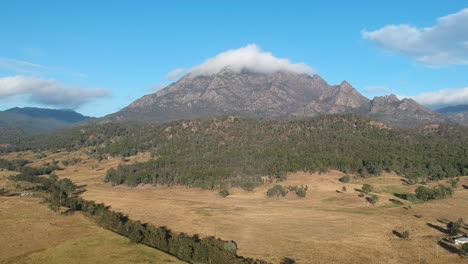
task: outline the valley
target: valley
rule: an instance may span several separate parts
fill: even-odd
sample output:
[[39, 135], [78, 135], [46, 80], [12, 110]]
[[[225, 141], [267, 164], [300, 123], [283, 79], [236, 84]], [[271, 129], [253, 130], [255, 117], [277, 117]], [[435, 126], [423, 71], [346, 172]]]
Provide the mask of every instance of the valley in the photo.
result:
[[[269, 198], [265, 193], [274, 183], [263, 185], [250, 192], [237, 188], [231, 188], [229, 197], [223, 198], [215, 191], [179, 186], [170, 187], [145, 185], [136, 187], [114, 186], [103, 182], [106, 170], [119, 164], [149, 160], [150, 156], [144, 153], [130, 157], [125, 161], [121, 159], [104, 160], [99, 162], [79, 152], [66, 153], [47, 153], [47, 158], [36, 159], [32, 166], [41, 166], [44, 162], [81, 157], [81, 162], [68, 166], [63, 170], [55, 171], [60, 178], [68, 178], [79, 185], [85, 185], [86, 191], [82, 194], [83, 198], [110, 205], [112, 209], [128, 214], [131, 218], [191, 234], [199, 234], [203, 237], [212, 235], [237, 242], [239, 255], [258, 258], [277, 263], [285, 256], [293, 258], [299, 263], [354, 263], [364, 261], [368, 263], [461, 263], [465, 260], [436, 244], [446, 235], [432, 226], [446, 228], [442, 221], [453, 221], [467, 214], [468, 191], [462, 187], [468, 185], [468, 178], [462, 177], [453, 197], [417, 204], [396, 198], [394, 193], [411, 193], [415, 185], [406, 185], [403, 177], [390, 173], [364, 178], [353, 178], [348, 184], [338, 181], [344, 174], [334, 170], [323, 174], [299, 172], [290, 173], [287, 180], [278, 183], [282, 185], [307, 185], [309, 189], [305, 198], [300, 198], [290, 194], [285, 197]], [[377, 204], [371, 205], [356, 191], [365, 183], [373, 185], [379, 200]], [[410, 231], [410, 240], [402, 240], [392, 233], [404, 230]], [[24, 153], [19, 157], [32, 159], [33, 153]], [[390, 199], [402, 200], [402, 205], [393, 204]], [[3, 157], [18, 158], [18, 153]], [[445, 179], [440, 184], [447, 184]], [[341, 190], [346, 185], [346, 191]]]

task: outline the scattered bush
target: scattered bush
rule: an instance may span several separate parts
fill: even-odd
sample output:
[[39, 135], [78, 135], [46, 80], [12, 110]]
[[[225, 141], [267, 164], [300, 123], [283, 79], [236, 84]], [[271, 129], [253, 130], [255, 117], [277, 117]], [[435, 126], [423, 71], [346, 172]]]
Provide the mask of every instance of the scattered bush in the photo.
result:
[[280, 263], [281, 264], [296, 264], [296, 261], [294, 259], [287, 257], [286, 257], [282, 259]]
[[401, 238], [407, 240], [409, 239], [410, 235], [409, 231], [406, 230], [401, 233]]
[[306, 193], [308, 189], [307, 185], [306, 187], [300, 186], [302, 187], [297, 188], [297, 190], [295, 192], [297, 196], [302, 198], [306, 197]]
[[341, 182], [346, 183], [350, 182], [351, 178], [349, 174], [348, 176], [347, 174], [345, 175], [338, 180]]
[[374, 195], [371, 196], [366, 198], [368, 202], [372, 204], [373, 205], [377, 203], [379, 199], [378, 196]]
[[364, 193], [369, 193], [374, 191], [374, 189], [372, 185], [368, 184], [364, 184], [361, 189]]
[[227, 189], [223, 189], [219, 191], [218, 194], [222, 197], [226, 197], [230, 195], [229, 191]]
[[460, 249], [460, 254], [466, 257], [468, 257], [468, 244], [463, 244]]
[[275, 185], [267, 190], [267, 193], [266, 193], [268, 197], [272, 197], [276, 196], [278, 199], [281, 195], [283, 197], [287, 195], [288, 191], [287, 189], [280, 185]]

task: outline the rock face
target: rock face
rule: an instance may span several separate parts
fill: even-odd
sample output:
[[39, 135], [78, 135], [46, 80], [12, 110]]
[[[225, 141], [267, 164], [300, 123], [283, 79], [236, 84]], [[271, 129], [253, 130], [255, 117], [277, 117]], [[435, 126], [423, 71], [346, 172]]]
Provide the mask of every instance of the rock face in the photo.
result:
[[440, 114], [445, 116], [452, 121], [463, 125], [468, 126], [468, 105], [459, 105], [455, 106], [447, 107], [436, 110], [436, 112], [440, 113]]
[[380, 97], [376, 97], [370, 102], [369, 114], [372, 118], [383, 121], [387, 123], [399, 126], [412, 126], [424, 124], [442, 122], [446, 121], [443, 117], [422, 106], [412, 99], [405, 98], [400, 101], [394, 94]]
[[301, 117], [307, 117], [325, 114], [351, 113], [371, 116], [377, 119], [394, 125], [411, 126], [443, 120], [438, 115], [419, 105], [411, 99], [398, 100], [395, 96], [378, 97], [371, 101], [362, 95], [347, 82], [343, 81], [340, 85], [330, 85], [318, 75], [312, 76], [281, 71], [269, 74], [259, 73], [246, 70], [239, 72], [223, 70], [216, 74], [205, 76], [193, 76], [189, 74], [158, 92], [144, 96], [118, 112], [105, 117], [105, 120], [136, 120], [150, 122], [163, 122], [182, 119], [189, 119], [228, 115], [233, 115], [270, 118]]

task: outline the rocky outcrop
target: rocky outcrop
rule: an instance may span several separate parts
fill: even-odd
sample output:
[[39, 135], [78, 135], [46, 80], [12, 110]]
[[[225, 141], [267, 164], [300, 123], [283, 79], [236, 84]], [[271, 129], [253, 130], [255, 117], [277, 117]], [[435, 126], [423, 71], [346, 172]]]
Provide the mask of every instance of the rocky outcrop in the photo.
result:
[[179, 80], [156, 93], [144, 96], [117, 113], [107, 116], [104, 120], [135, 120], [151, 122], [163, 122], [184, 119], [202, 118], [227, 115], [233, 115], [272, 118], [299, 117], [307, 117], [325, 114], [351, 113], [371, 116], [376, 119], [393, 125], [408, 126], [444, 121], [439, 115], [423, 107], [410, 99], [399, 100], [396, 96], [376, 97], [372, 101], [363, 96], [347, 82], [343, 81], [340, 85], [330, 85], [318, 75], [311, 76], [307, 75], [281, 71], [269, 74], [255, 72], [247, 70], [236, 72], [228, 70], [222, 70], [216, 74], [201, 76], [186, 75]]

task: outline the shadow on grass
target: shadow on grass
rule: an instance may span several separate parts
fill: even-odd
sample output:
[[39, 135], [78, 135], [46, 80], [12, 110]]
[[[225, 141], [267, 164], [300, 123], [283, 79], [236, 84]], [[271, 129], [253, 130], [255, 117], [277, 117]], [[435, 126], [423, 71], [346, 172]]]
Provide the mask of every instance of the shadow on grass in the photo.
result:
[[407, 194], [403, 194], [395, 193], [393, 195], [398, 198], [405, 200], [407, 200]]
[[404, 185], [413, 185], [413, 183], [406, 179], [401, 179], [401, 181], [403, 184]]
[[400, 201], [392, 198], [390, 199], [389, 200], [389, 201], [396, 205], [403, 205], [403, 202]]
[[451, 253], [455, 253], [458, 254], [460, 253], [459, 249], [458, 249], [454, 246], [444, 241], [440, 241], [439, 240], [438, 245]]
[[394, 231], [393, 229], [392, 234], [401, 239], [403, 238], [402, 234], [399, 232], [395, 230]]
[[426, 225], [442, 233], [447, 234], [448, 234], [448, 231], [444, 228], [437, 225], [435, 225], [431, 223], [426, 223]]

